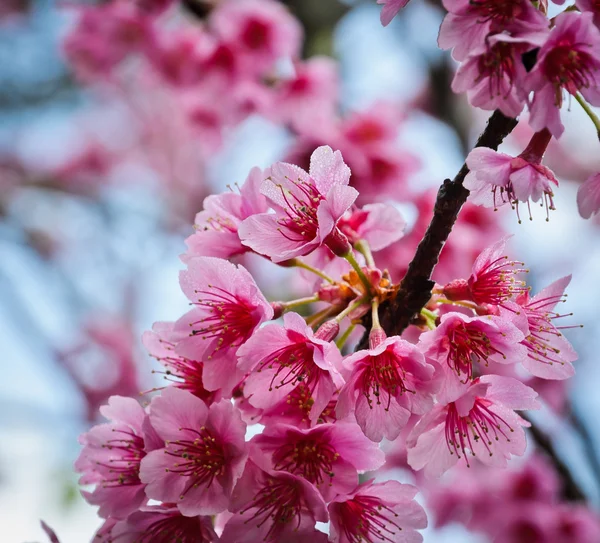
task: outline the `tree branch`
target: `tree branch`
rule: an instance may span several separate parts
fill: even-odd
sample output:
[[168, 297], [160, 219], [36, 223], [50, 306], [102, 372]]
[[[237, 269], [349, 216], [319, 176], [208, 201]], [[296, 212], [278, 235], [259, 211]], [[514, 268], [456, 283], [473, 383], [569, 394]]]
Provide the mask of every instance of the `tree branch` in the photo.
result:
[[[434, 283], [430, 278], [445, 243], [448, 238], [462, 206], [470, 193], [462, 184], [469, 171], [468, 166], [464, 164], [453, 180], [446, 179], [439, 190], [434, 208], [434, 215], [424, 236], [420, 243], [404, 277], [401, 282], [394, 299], [382, 305], [380, 309], [381, 324], [388, 335], [400, 335], [429, 300]], [[516, 127], [518, 120], [504, 116], [500, 111], [495, 111], [490, 118], [485, 129], [474, 147], [486, 147], [496, 150], [503, 140]], [[367, 348], [368, 344], [368, 332], [366, 332], [356, 349]], [[368, 331], [370, 327], [370, 322], [365, 322]]]
[[577, 502], [580, 501], [586, 501], [586, 496], [574, 479], [568, 467], [558, 455], [550, 438], [542, 432], [528, 416], [520, 412], [520, 416], [532, 424], [528, 431], [539, 449], [543, 451], [550, 459], [562, 482], [562, 498], [567, 501]]

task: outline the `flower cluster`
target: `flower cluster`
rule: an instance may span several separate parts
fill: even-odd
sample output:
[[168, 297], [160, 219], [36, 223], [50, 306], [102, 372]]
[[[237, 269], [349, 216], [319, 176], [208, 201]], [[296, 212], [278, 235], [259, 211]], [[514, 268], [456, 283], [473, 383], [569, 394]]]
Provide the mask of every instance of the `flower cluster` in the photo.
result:
[[551, 465], [541, 456], [534, 455], [516, 469], [504, 470], [486, 469], [485, 476], [482, 469], [456, 471], [450, 484], [431, 488], [427, 495], [427, 501], [436, 518], [436, 525], [442, 526], [454, 521], [465, 524], [471, 531], [484, 534], [497, 543], [511, 543], [515, 541], [550, 541], [558, 543], [592, 543], [600, 539], [600, 524], [594, 513], [582, 504], [568, 504], [561, 500], [561, 485]]
[[[469, 156], [467, 163], [471, 172], [464, 185], [472, 192], [472, 202], [494, 208], [509, 202], [518, 211], [519, 202], [528, 204], [544, 199], [547, 212], [554, 209], [553, 197], [558, 181], [552, 171], [540, 163], [552, 137], [560, 138], [565, 129], [561, 121], [561, 108], [573, 98], [579, 102], [600, 134], [600, 119], [589, 105], [600, 106], [600, 5], [595, 1], [580, 0], [569, 9], [550, 19], [546, 14], [548, 2], [533, 2], [529, 0], [443, 0], [447, 12], [440, 29], [438, 43], [442, 49], [452, 50], [452, 56], [460, 63], [451, 87], [456, 93], [465, 93], [472, 106], [487, 110], [498, 110], [508, 117], [517, 117], [526, 106], [529, 112], [528, 123], [535, 133], [526, 149], [516, 157], [486, 149], [475, 149]], [[581, 216], [588, 218], [600, 210], [599, 174], [594, 174], [581, 186], [577, 200]], [[381, 15], [382, 24], [387, 24], [409, 0], [377, 0], [384, 5]]]
[[[312, 153], [309, 171], [280, 161], [264, 171], [254, 169], [238, 193], [229, 192], [208, 198], [196, 221], [202, 224], [189, 240], [179, 284], [193, 307], [175, 323], [158, 323], [143, 338], [148, 351], [163, 365], [167, 385], [143, 408], [135, 400], [116, 396], [101, 411], [108, 420], [82, 436], [83, 449], [75, 467], [82, 473], [82, 484], [95, 486], [84, 494], [106, 520], [97, 535], [97, 541], [219, 541], [227, 543], [309, 541], [344, 543], [363, 541], [423, 541], [418, 531], [427, 526], [425, 512], [414, 499], [417, 488], [394, 481], [375, 482], [360, 475], [380, 469], [387, 459], [379, 443], [405, 435], [408, 465], [432, 478], [457, 464], [505, 467], [511, 457], [525, 454], [527, 422], [517, 411], [538, 408], [537, 393], [519, 377], [518, 367], [539, 378], [561, 380], [572, 376], [575, 353], [555, 322], [563, 316], [555, 311], [570, 278], [560, 279], [533, 297], [519, 276], [523, 265], [505, 257], [505, 238], [484, 251], [475, 261], [470, 277], [439, 285], [407, 336], [387, 336], [379, 323], [379, 307], [394, 296], [398, 286], [387, 270], [378, 269], [372, 249], [382, 249], [399, 238], [385, 227], [390, 218], [401, 228], [403, 221], [398, 211], [385, 205], [356, 207], [357, 190], [349, 186], [350, 171], [339, 152], [322, 146]], [[280, 268], [298, 270], [306, 296], [295, 300], [269, 302], [249, 271], [230, 259], [263, 259]], [[369, 347], [346, 355], [354, 330], [367, 328]], [[330, 522], [330, 535], [316, 530], [316, 522]], [[246, 425], [261, 424], [249, 438]]]

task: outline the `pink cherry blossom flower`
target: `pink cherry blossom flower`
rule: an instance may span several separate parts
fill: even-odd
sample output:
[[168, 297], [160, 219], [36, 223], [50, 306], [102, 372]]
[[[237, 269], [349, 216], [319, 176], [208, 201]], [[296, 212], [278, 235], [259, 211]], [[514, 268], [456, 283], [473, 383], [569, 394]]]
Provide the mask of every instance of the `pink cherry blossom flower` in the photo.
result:
[[93, 542], [104, 543], [118, 542], [123, 543], [171, 543], [175, 540], [179, 543], [217, 543], [221, 540], [214, 531], [211, 518], [207, 516], [184, 516], [174, 507], [164, 505], [158, 506], [150, 506], [130, 515], [127, 519], [112, 523], [108, 521], [96, 535]]
[[366, 205], [361, 208], [352, 208], [345, 213], [338, 222], [339, 229], [349, 240], [353, 244], [360, 240], [367, 241], [372, 251], [378, 251], [403, 238], [406, 222], [401, 213], [393, 205], [380, 203]]
[[197, 231], [185, 240], [188, 249], [183, 258], [184, 262], [195, 256], [210, 256], [222, 258], [228, 258], [245, 252], [249, 249], [241, 243], [238, 233], [238, 228], [242, 221], [252, 215], [265, 212], [268, 207], [265, 197], [259, 192], [259, 188], [264, 179], [263, 171], [256, 167], [250, 171], [246, 180], [240, 189], [239, 194], [232, 191], [217, 195], [210, 195], [204, 201], [203, 205], [204, 209], [196, 215], [194, 226]]
[[505, 248], [508, 237], [504, 237], [482, 251], [477, 257], [473, 265], [471, 274], [468, 280], [455, 280], [446, 285], [443, 289], [443, 295], [452, 301], [471, 300], [480, 305], [488, 304], [494, 306], [500, 306], [508, 300], [513, 297], [527, 291], [526, 283], [517, 278], [519, 274], [526, 271], [521, 267], [524, 263], [510, 260], [505, 254]]
[[534, 32], [518, 36], [510, 36], [506, 34], [497, 34], [486, 39], [486, 47], [478, 54], [473, 54], [467, 57], [458, 69], [452, 83], [452, 90], [457, 93], [466, 93], [471, 105], [486, 110], [500, 109], [505, 115], [512, 117], [518, 116], [526, 103], [520, 88], [527, 73], [521, 58], [524, 53], [544, 43], [546, 35], [541, 32]]
[[520, 32], [534, 32], [548, 27], [548, 20], [527, 0], [511, 0], [500, 2], [496, 0], [444, 0], [443, 5], [449, 11], [441, 25], [438, 42], [441, 49], [453, 49], [453, 57], [457, 60], [462, 61], [469, 55], [479, 54], [486, 48], [486, 39], [489, 34], [498, 34], [508, 29]]
[[89, 503], [100, 506], [98, 513], [103, 518], [113, 517], [119, 519], [124, 518], [146, 503], [145, 485], [140, 479], [139, 474], [141, 461], [151, 449], [161, 445], [145, 431], [146, 421], [146, 414], [138, 402], [131, 398], [112, 395], [107, 405], [100, 407], [101, 414], [112, 422], [97, 425], [80, 437], [80, 441], [84, 446], [75, 464], [76, 471], [81, 472], [80, 485], [96, 484], [96, 488], [92, 492], [81, 491]]
[[441, 322], [437, 328], [421, 335], [419, 345], [426, 358], [434, 360], [442, 369], [443, 381], [442, 390], [448, 387], [459, 387], [473, 378], [475, 362], [486, 367], [490, 364], [515, 364], [524, 360], [527, 356], [527, 349], [519, 343], [524, 339], [524, 334], [512, 323], [507, 319], [492, 316], [480, 317], [469, 317], [459, 313], [452, 312], [441, 316]]
[[211, 515], [227, 509], [232, 490], [242, 473], [247, 457], [245, 438], [246, 426], [231, 402], [223, 400], [208, 407], [203, 401], [186, 391], [170, 386], [152, 400], [150, 407], [150, 421], [159, 436], [165, 440], [165, 447], [148, 454], [141, 463], [140, 478], [147, 484], [146, 491], [148, 497], [170, 503], [175, 503], [184, 516]]
[[243, 475], [234, 489], [229, 510], [237, 514], [226, 523], [221, 540], [226, 543], [253, 543], [259, 541], [276, 543], [286, 541], [326, 541], [326, 535], [315, 530], [316, 521], [326, 522], [328, 518], [325, 502], [315, 487], [303, 478], [283, 471], [270, 471], [263, 469], [253, 461], [249, 459]]
[[433, 403], [432, 396], [436, 386], [432, 380], [434, 367], [426, 363], [421, 352], [413, 345], [394, 335], [367, 350], [359, 351], [345, 358], [343, 364], [347, 380], [339, 395], [336, 411], [337, 416], [340, 420], [353, 412], [362, 430], [369, 439], [378, 442], [384, 438], [394, 440], [406, 424], [411, 413], [423, 414], [430, 410]]
[[600, 209], [600, 173], [596, 173], [588, 178], [578, 189], [577, 198], [577, 204], [580, 215], [584, 218], [587, 219], [596, 214]]
[[525, 84], [525, 93], [534, 92], [534, 97], [529, 107], [530, 111], [529, 125], [538, 132], [546, 128], [558, 139], [565, 129], [560, 120], [560, 109], [563, 103], [563, 90], [573, 95], [579, 92], [592, 105], [600, 106], [600, 30], [593, 25], [593, 14], [588, 12], [580, 14], [571, 12], [558, 15], [555, 19], [555, 24], [548, 39], [539, 51], [536, 64], [527, 77]]
[[528, 356], [523, 362], [524, 368], [534, 376], [549, 379], [566, 379], [574, 375], [575, 371], [572, 362], [578, 359], [578, 355], [560, 330], [567, 327], [555, 326], [553, 321], [565, 316], [556, 312], [555, 308], [558, 303], [565, 301], [564, 292], [571, 279], [570, 275], [556, 281], [531, 298], [528, 292], [523, 293], [515, 299], [516, 305], [507, 311], [518, 312], [523, 312], [527, 319], [528, 327], [528, 333], [522, 343], [528, 348]]
[[302, 29], [299, 23], [287, 10], [283, 5], [272, 0], [228, 0], [218, 7], [212, 14], [209, 22], [210, 26], [221, 39], [232, 45], [236, 52], [243, 60], [246, 69], [252, 73], [272, 67], [276, 60], [283, 58], [295, 58], [299, 57], [302, 36]]
[[98, 6], [79, 6], [80, 16], [76, 26], [67, 37], [64, 43], [65, 52], [69, 60], [83, 78], [88, 79], [110, 75], [111, 70], [123, 60], [132, 52], [138, 52], [151, 43], [154, 38], [153, 31], [149, 18], [140, 16], [139, 12], [126, 3], [117, 2]]
[[312, 155], [309, 173], [296, 166], [281, 162], [277, 163], [270, 168], [270, 173], [261, 190], [275, 209], [275, 213], [260, 214], [252, 216], [243, 221], [238, 230], [243, 243], [258, 253], [268, 256], [275, 262], [281, 262], [295, 257], [309, 254], [324, 243], [337, 252], [332, 246], [344, 242], [349, 247], [347, 240], [339, 241], [339, 237], [343, 238], [336, 226], [339, 219], [352, 205], [358, 194], [354, 188], [347, 186], [350, 178], [350, 171], [344, 162], [339, 151], [334, 152], [330, 147], [323, 146], [316, 149]]
[[463, 458], [469, 466], [469, 455], [490, 466], [506, 467], [508, 459], [514, 455], [523, 456], [526, 446], [526, 438], [522, 427], [529, 425], [514, 410], [535, 409], [540, 406], [536, 400], [537, 393], [516, 379], [492, 375], [487, 375], [476, 379], [467, 387], [460, 390], [451, 390], [453, 396], [437, 395], [438, 403], [414, 428], [407, 440], [409, 465], [416, 470], [424, 469], [426, 477], [438, 477]]
[[377, 469], [383, 465], [385, 456], [378, 446], [364, 436], [356, 424], [347, 422], [338, 422], [334, 424], [321, 424], [311, 429], [303, 430], [287, 425], [267, 426], [263, 432], [251, 440], [269, 457], [272, 469], [291, 473], [303, 477], [317, 488], [326, 501], [330, 501], [335, 495], [350, 492], [358, 483], [358, 473]]
[[[273, 407], [283, 400], [290, 400], [293, 392], [301, 392], [304, 405], [310, 406], [308, 416], [312, 423], [318, 418], [336, 392], [343, 384], [343, 380], [336, 367], [341, 360], [341, 355], [335, 343], [322, 339], [312, 331], [300, 315], [290, 312], [283, 316], [284, 326], [270, 324], [257, 331], [238, 351], [239, 361], [238, 368], [244, 372], [251, 372], [244, 383], [244, 393], [254, 407], [265, 409]], [[301, 391], [296, 390], [301, 385]]]
[[181, 272], [180, 283], [183, 291], [196, 307], [181, 318], [175, 325], [175, 332], [188, 335], [176, 343], [176, 351], [179, 355], [192, 360], [200, 360], [204, 361], [203, 378], [205, 387], [209, 390], [230, 390], [239, 382], [243, 375], [236, 367], [235, 353], [242, 344], [250, 338], [259, 325], [273, 317], [273, 310], [246, 269], [221, 259], [210, 257], [196, 257], [189, 260], [188, 269]]
[[377, 4], [383, 5], [383, 7], [380, 16], [381, 24], [386, 27], [391, 21], [398, 13], [401, 9], [407, 5], [410, 0], [377, 0]]
[[576, 0], [576, 5], [580, 11], [593, 13], [594, 17], [593, 18], [594, 24], [598, 27], [600, 27], [600, 3], [596, 0]]
[[153, 330], [143, 334], [142, 340], [150, 355], [158, 360], [166, 369], [164, 373], [165, 379], [173, 382], [174, 386], [187, 390], [202, 400], [208, 405], [221, 399], [221, 390], [209, 391], [205, 389], [202, 377], [204, 363], [190, 360], [179, 355], [175, 352], [175, 342], [173, 331], [174, 323], [164, 322], [158, 322], [153, 325]]
[[509, 203], [516, 208], [520, 221], [518, 202], [525, 202], [530, 210], [530, 199], [535, 202], [543, 199], [547, 212], [554, 209], [552, 185], [558, 186], [558, 181], [552, 171], [540, 163], [546, 147], [550, 140], [550, 133], [545, 130], [533, 136], [529, 145], [519, 156], [515, 157], [489, 149], [480, 147], [473, 149], [465, 161], [470, 170], [464, 181], [464, 186], [471, 191], [470, 199], [473, 203], [487, 207], [496, 207]]
[[339, 495], [328, 505], [331, 521], [331, 543], [353, 543], [383, 541], [391, 543], [421, 543], [424, 537], [416, 531], [427, 527], [427, 519], [424, 509], [414, 500], [417, 490], [414, 486], [391, 480], [383, 483], [375, 483], [371, 480], [360, 485], [352, 492], [345, 495]]
[[337, 63], [329, 57], [315, 56], [305, 61], [299, 61], [294, 64], [295, 70], [294, 76], [288, 79], [284, 79], [276, 88], [276, 100], [275, 113], [277, 118], [288, 122], [300, 132], [311, 130], [311, 123], [324, 116], [334, 117], [336, 103], [339, 93], [339, 85], [337, 69]]

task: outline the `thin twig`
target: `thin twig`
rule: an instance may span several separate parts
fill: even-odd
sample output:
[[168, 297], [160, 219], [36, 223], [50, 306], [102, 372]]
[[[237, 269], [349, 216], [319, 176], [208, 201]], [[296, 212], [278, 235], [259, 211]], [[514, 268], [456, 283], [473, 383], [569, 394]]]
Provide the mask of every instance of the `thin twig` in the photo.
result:
[[538, 448], [544, 452], [551, 461], [559, 476], [562, 482], [562, 496], [564, 500], [573, 502], [586, 501], [586, 496], [578, 484], [574, 479], [569, 469], [565, 463], [557, 453], [552, 442], [549, 437], [540, 430], [525, 413], [520, 413], [521, 417], [530, 422], [531, 426], [528, 430]]

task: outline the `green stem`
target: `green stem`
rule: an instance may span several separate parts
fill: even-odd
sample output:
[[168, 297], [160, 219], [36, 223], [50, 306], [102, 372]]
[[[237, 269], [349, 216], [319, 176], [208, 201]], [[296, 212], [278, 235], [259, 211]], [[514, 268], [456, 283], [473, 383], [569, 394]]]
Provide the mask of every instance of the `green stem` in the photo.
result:
[[319, 295], [317, 294], [310, 297], [302, 298], [285, 302], [280, 302], [285, 311], [298, 307], [312, 303], [319, 302]]
[[352, 251], [343, 256], [350, 264], [357, 274], [363, 284], [365, 288], [365, 292], [371, 296], [372, 291], [372, 287], [369, 280], [362, 270], [354, 255]]
[[436, 327], [436, 321], [438, 317], [438, 315], [437, 315], [431, 311], [425, 308], [422, 308], [420, 312], [421, 314], [425, 319], [427, 326], [433, 331]]
[[298, 259], [293, 259], [290, 265], [304, 269], [320, 277], [331, 284], [336, 284], [335, 280], [327, 275], [323, 272]]
[[372, 325], [371, 329], [380, 329], [382, 328], [380, 324], [378, 311], [379, 305], [379, 301], [376, 297], [372, 301]]
[[592, 121], [597, 131], [598, 138], [600, 139], [600, 119], [581, 95], [580, 93], [575, 93], [575, 98], [584, 110], [588, 116]]
[[460, 306], [465, 307], [471, 309], [475, 311], [477, 309], [477, 305], [470, 302], [464, 301], [455, 301], [449, 300], [445, 298], [439, 298], [434, 300], [437, 303], [448, 304]]
[[342, 321], [345, 317], [360, 306], [368, 301], [364, 298], [360, 298], [347, 306], [344, 310], [337, 315], [335, 319], [338, 323]]
[[365, 258], [366, 262], [369, 267], [374, 268], [375, 264], [373, 256], [369, 245], [366, 240], [361, 239], [354, 244], [354, 246]]
[[340, 351], [342, 350], [346, 342], [356, 327], [356, 324], [351, 324], [346, 330], [342, 336], [335, 342], [337, 346]]
[[305, 318], [307, 325], [312, 327], [320, 324], [329, 317], [334, 315], [336, 311], [336, 306], [330, 306], [310, 316]]

